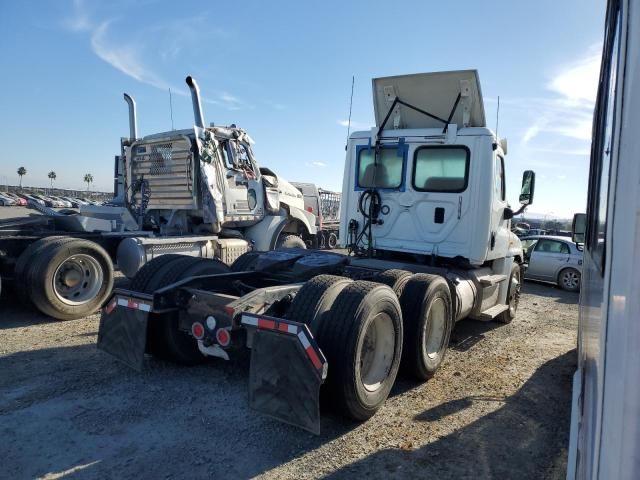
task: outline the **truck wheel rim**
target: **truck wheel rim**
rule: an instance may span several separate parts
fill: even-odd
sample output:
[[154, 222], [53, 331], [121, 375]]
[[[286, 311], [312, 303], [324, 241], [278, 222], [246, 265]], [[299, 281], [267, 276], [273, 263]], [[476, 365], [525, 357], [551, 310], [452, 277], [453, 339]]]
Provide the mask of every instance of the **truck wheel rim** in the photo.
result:
[[577, 273], [573, 271], [569, 271], [564, 273], [563, 278], [563, 283], [567, 288], [571, 289], [575, 289], [578, 287], [579, 283], [579, 277]]
[[395, 347], [395, 330], [391, 317], [385, 313], [379, 313], [369, 323], [359, 350], [360, 366], [360, 378], [363, 385], [367, 391], [374, 392], [380, 388], [387, 377], [391, 368]]
[[445, 303], [442, 298], [436, 298], [432, 303], [427, 316], [427, 321], [425, 325], [425, 337], [424, 345], [426, 356], [431, 359], [436, 358], [440, 353], [442, 349], [444, 341], [446, 325], [446, 318], [447, 312]]
[[63, 303], [74, 306], [86, 303], [94, 299], [98, 293], [103, 283], [103, 272], [99, 263], [94, 257], [84, 254], [78, 254], [65, 259], [56, 269], [53, 280], [53, 289], [56, 296]]

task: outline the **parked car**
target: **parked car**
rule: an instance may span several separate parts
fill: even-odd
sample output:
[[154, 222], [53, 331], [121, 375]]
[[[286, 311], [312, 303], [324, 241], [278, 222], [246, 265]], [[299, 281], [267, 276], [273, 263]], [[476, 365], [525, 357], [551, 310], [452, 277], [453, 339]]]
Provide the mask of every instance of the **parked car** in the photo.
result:
[[569, 291], [578, 291], [580, 287], [583, 252], [582, 245], [572, 242], [568, 237], [541, 235], [534, 235], [521, 238], [525, 258], [528, 265], [524, 275], [525, 279], [537, 280], [555, 283], [562, 288]]
[[60, 201], [43, 194], [32, 194], [32, 196], [33, 196], [40, 199], [44, 201], [46, 206], [49, 207], [61, 208], [66, 207], [64, 203]]
[[79, 206], [86, 205], [90, 204], [89, 203], [80, 198], [76, 197], [71, 197], [71, 199], [78, 203]]
[[37, 197], [33, 195], [24, 193], [17, 194], [22, 198], [26, 200], [28, 205], [36, 203], [42, 205], [42, 206], [46, 206], [46, 204], [44, 200]]
[[69, 201], [63, 198], [57, 196], [49, 195], [48, 197], [60, 203], [62, 207], [67, 208], [71, 208], [73, 207], [72, 202]]
[[16, 204], [15, 200], [8, 196], [2, 193], [0, 193], [0, 206], [12, 206], [16, 205]]
[[3, 194], [13, 199], [16, 203], [16, 205], [22, 206], [26, 206], [27, 205], [27, 201], [23, 198], [21, 197], [16, 194], [8, 192], [3, 192]]
[[64, 196], [60, 197], [61, 198], [66, 201], [70, 202], [72, 208], [80, 208], [80, 207], [82, 204], [83, 203], [78, 200], [70, 197]]

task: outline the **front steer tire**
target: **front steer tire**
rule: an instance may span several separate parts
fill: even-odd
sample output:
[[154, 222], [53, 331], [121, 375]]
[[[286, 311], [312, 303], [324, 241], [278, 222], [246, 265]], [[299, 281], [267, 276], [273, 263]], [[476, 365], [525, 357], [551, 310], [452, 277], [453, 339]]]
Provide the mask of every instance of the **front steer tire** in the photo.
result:
[[282, 249], [297, 248], [305, 249], [307, 248], [306, 244], [301, 237], [291, 234], [281, 234], [278, 238], [276, 245], [276, 250]]
[[328, 362], [329, 367], [323, 395], [337, 411], [353, 419], [361, 421], [369, 418], [377, 412], [387, 398], [395, 380], [399, 367], [402, 351], [402, 340], [403, 330], [401, 309], [397, 297], [388, 286], [366, 281], [356, 281], [347, 285], [337, 297], [326, 318], [319, 324], [316, 339]]
[[496, 317], [496, 321], [505, 324], [511, 323], [511, 322], [516, 316], [519, 303], [520, 294], [522, 277], [521, 276], [521, 270], [520, 265], [514, 262], [512, 266], [507, 293], [507, 309]]

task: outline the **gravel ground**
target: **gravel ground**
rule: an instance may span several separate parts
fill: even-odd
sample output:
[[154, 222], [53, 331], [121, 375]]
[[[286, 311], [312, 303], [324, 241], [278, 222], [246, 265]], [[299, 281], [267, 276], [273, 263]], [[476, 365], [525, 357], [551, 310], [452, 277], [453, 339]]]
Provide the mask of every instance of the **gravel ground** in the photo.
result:
[[76, 321], [56, 322], [23, 305], [16, 305], [8, 291], [0, 302], [0, 478], [58, 478], [71, 474], [73, 478], [242, 478], [255, 477], [284, 479], [315, 478], [564, 478], [569, 425], [571, 376], [576, 362], [575, 354], [578, 296], [542, 284], [526, 283], [518, 316], [511, 325], [465, 321], [458, 323], [443, 367], [434, 378], [422, 385], [400, 378], [384, 407], [370, 421], [360, 424], [324, 413], [321, 436], [315, 436], [250, 412], [247, 406], [248, 362], [212, 361], [196, 368], [181, 368], [149, 358], [144, 373], [134, 372], [95, 348], [99, 315]]

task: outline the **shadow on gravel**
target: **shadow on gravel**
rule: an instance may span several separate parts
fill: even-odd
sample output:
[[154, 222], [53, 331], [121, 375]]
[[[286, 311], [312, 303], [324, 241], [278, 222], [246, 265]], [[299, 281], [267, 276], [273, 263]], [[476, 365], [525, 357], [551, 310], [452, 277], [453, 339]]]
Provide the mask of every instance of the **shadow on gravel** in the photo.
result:
[[576, 351], [573, 350], [542, 365], [515, 394], [505, 399], [490, 397], [470, 397], [450, 401], [419, 414], [416, 419], [431, 422], [459, 412], [478, 402], [505, 402], [501, 408], [454, 432], [416, 450], [390, 449], [378, 452], [343, 468], [325, 478], [495, 478], [564, 478], [566, 466], [566, 448], [568, 444], [571, 395], [571, 378], [576, 364]]
[[252, 412], [248, 406], [248, 357], [229, 362], [214, 359], [200, 366], [187, 368], [148, 358], [143, 372], [138, 374], [90, 344], [19, 352], [0, 358], [0, 437], [9, 441], [0, 442], [0, 478], [32, 478], [71, 471], [77, 478], [250, 478], [270, 470], [342, 436], [360, 424], [323, 411], [321, 436], [316, 436]]
[[[485, 338], [485, 333], [505, 325], [497, 322], [482, 322], [474, 320], [466, 319], [457, 322], [451, 334], [449, 345], [449, 349], [462, 352], [466, 352]], [[423, 385], [424, 382], [416, 380], [410, 376], [406, 376], [400, 371], [395, 383], [390, 393], [390, 397], [404, 394]]]
[[32, 325], [53, 323], [59, 321], [43, 314], [36, 309], [30, 302], [21, 302], [17, 297], [14, 291], [9, 289], [3, 290], [0, 300], [0, 330], [7, 329], [18, 328]]
[[498, 328], [503, 327], [505, 324], [494, 321], [488, 322], [483, 322], [469, 319], [465, 319], [456, 323], [450, 339], [449, 348], [456, 351], [465, 352], [484, 339], [486, 333]]

